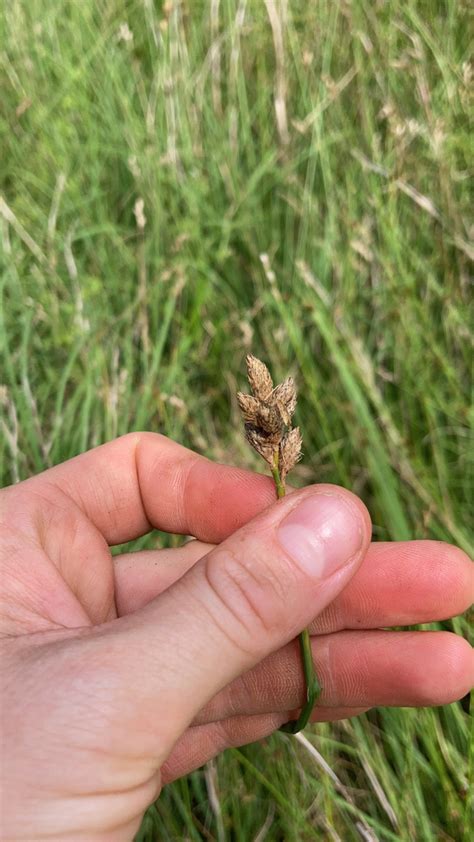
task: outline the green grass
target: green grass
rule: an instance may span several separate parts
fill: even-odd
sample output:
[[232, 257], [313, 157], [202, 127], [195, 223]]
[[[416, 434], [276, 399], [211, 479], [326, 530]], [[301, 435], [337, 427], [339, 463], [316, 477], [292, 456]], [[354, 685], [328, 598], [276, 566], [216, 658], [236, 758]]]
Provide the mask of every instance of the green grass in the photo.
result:
[[[250, 348], [270, 364], [277, 380], [291, 371], [300, 385], [298, 420], [303, 432], [305, 457], [298, 474], [300, 484], [318, 480], [340, 483], [359, 492], [372, 512], [375, 539], [434, 538], [452, 541], [472, 551], [467, 527], [472, 479], [468, 440], [471, 337], [469, 330], [469, 165], [467, 0], [358, 0], [181, 2], [170, 13], [156, 0], [8, 0], [1, 11], [1, 263], [2, 431], [0, 453], [2, 481], [9, 484], [130, 429], [158, 430], [216, 459], [260, 468], [243, 441], [234, 393], [244, 382], [244, 355]], [[284, 736], [219, 757], [212, 768], [221, 814], [212, 809], [209, 780], [200, 770], [168, 788], [144, 821], [138, 840], [299, 840], [303, 839], [460, 840], [469, 838], [468, 718], [459, 703], [436, 710], [379, 709], [357, 720], [315, 727], [306, 734], [333, 772], [323, 772], [307, 745]], [[138, 228], [133, 207], [143, 198], [146, 226]], [[443, 626], [467, 634], [467, 621], [459, 619]], [[118, 37], [126, 22], [134, 39]]]

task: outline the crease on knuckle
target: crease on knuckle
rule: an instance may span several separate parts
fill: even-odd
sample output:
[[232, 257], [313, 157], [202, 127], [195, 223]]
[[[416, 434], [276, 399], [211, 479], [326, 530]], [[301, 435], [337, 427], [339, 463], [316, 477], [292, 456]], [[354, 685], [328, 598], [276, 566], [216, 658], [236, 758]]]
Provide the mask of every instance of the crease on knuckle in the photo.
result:
[[[358, 653], [356, 670], [353, 661], [341, 658], [338, 645], [337, 635], [327, 635], [327, 657], [325, 667], [322, 671], [323, 675], [321, 676], [323, 685], [322, 696], [322, 703], [327, 703], [333, 706], [346, 706], [363, 705], [367, 699], [367, 688], [370, 684], [369, 680], [371, 669], [370, 658], [362, 651]], [[339, 634], [344, 635], [344, 631]]]
[[218, 610], [220, 626], [236, 647], [253, 657], [268, 649], [267, 643], [282, 624], [287, 591], [274, 572], [267, 566], [263, 569], [260, 561], [258, 567], [258, 576], [252, 568], [252, 563], [239, 560], [234, 551], [227, 548], [223, 552], [216, 551], [207, 557], [204, 566], [204, 574], [208, 585], [218, 602]]

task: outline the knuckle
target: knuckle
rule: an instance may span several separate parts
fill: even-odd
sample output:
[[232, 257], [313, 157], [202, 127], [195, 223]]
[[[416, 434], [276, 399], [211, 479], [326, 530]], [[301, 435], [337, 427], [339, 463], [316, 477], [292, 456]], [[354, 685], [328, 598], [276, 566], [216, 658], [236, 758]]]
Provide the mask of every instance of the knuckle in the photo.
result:
[[224, 626], [227, 636], [233, 638], [233, 642], [249, 654], [254, 655], [261, 652], [266, 643], [280, 635], [285, 623], [286, 607], [288, 603], [288, 571], [282, 573], [281, 564], [277, 561], [274, 567], [270, 562], [252, 556], [247, 549], [242, 548], [242, 555], [237, 555], [236, 551], [227, 548], [223, 550], [217, 549], [205, 558], [204, 571], [207, 583], [218, 603], [218, 610], [220, 621]]
[[364, 648], [364, 633], [361, 631], [361, 644], [360, 649], [357, 653], [357, 660], [346, 657], [343, 649], [339, 644], [338, 635], [328, 635], [324, 638], [320, 638], [319, 642], [323, 657], [323, 662], [318, 665], [318, 674], [321, 678], [322, 686], [321, 703], [329, 703], [333, 706], [352, 706], [358, 704], [364, 704], [370, 694], [372, 665], [370, 655]]

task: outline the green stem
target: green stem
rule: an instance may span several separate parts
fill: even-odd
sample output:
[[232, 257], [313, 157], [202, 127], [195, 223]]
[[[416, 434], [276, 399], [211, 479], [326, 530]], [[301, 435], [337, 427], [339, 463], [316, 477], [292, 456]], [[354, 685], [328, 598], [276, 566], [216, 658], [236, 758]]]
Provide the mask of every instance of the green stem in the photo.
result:
[[[315, 703], [321, 692], [321, 688], [315, 672], [312, 654], [310, 636], [308, 630], [304, 629], [299, 636], [300, 651], [306, 684], [306, 701], [297, 720], [290, 721], [281, 726], [279, 730], [288, 733], [295, 734], [305, 728], [308, 722]], [[285, 496], [285, 486], [280, 474], [279, 467], [279, 455], [277, 449], [274, 454], [274, 459], [272, 469], [272, 475], [274, 480], [278, 499]]]
[[278, 464], [278, 451], [276, 451], [274, 457], [274, 466], [272, 469], [272, 475], [276, 486], [277, 498], [282, 498], [285, 494], [285, 486], [281, 479]]

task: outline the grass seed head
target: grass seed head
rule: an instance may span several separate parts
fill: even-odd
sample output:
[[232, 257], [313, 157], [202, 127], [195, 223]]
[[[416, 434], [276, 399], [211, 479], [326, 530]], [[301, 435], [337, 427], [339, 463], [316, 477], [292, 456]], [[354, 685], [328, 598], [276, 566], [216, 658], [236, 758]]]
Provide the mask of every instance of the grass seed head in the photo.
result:
[[248, 354], [246, 358], [248, 377], [249, 382], [253, 395], [261, 400], [267, 400], [273, 389], [273, 382], [269, 371], [265, 364], [253, 355]]
[[278, 407], [281, 415], [286, 426], [290, 426], [292, 417], [296, 407], [297, 397], [295, 385], [292, 377], [288, 377], [285, 381], [275, 387], [269, 397], [269, 403]]
[[249, 443], [264, 460], [273, 468], [273, 461], [275, 449], [275, 445], [259, 432], [259, 429], [249, 424], [245, 424], [245, 432], [246, 438]]
[[257, 412], [260, 401], [255, 397], [238, 391], [237, 396], [237, 400], [245, 422], [250, 424], [257, 425]]
[[291, 429], [292, 417], [296, 408], [297, 396], [293, 378], [289, 377], [275, 387], [267, 367], [258, 358], [249, 354], [247, 358], [248, 378], [252, 396], [238, 391], [237, 399], [243, 416], [247, 441], [274, 470], [276, 464], [283, 480], [301, 456], [301, 435], [298, 428]]
[[284, 435], [280, 444], [279, 457], [280, 474], [283, 482], [286, 476], [294, 467], [301, 457], [302, 438], [299, 428], [297, 427], [291, 429]]

